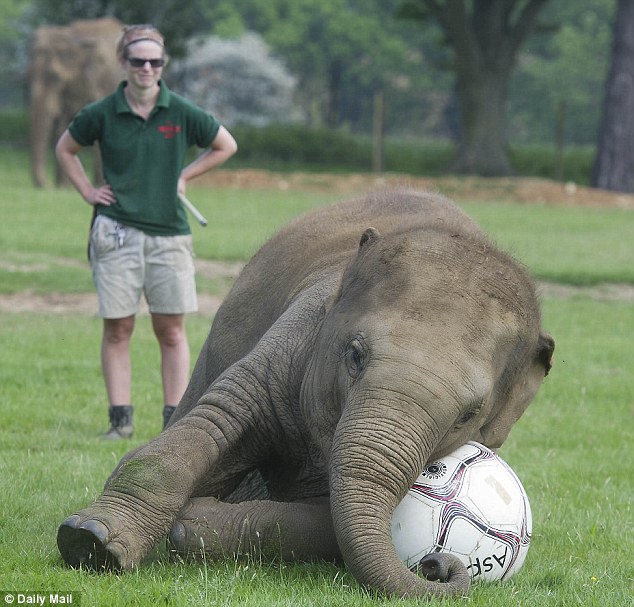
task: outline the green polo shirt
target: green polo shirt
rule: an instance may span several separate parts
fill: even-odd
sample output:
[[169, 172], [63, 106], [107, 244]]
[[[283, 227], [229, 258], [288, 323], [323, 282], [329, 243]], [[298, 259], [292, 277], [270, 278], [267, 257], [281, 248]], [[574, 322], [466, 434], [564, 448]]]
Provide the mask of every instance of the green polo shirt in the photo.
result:
[[114, 93], [83, 108], [74, 118], [69, 127], [70, 134], [83, 147], [98, 141], [102, 157], [105, 180], [113, 189], [117, 202], [110, 206], [97, 205], [96, 211], [127, 225], [137, 228], [150, 235], [166, 236], [188, 234], [190, 229], [185, 211], [177, 196], [177, 184], [189, 147], [208, 148], [217, 135], [220, 125], [212, 116], [173, 92], [161, 80], [158, 101], [147, 120], [132, 112], [123, 91], [127, 82], [122, 82]]

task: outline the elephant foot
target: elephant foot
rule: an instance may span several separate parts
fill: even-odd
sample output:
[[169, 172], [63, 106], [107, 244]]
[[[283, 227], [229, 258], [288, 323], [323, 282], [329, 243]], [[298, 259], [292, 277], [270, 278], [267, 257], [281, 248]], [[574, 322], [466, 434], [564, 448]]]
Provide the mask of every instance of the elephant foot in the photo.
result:
[[280, 559], [284, 561], [335, 561], [341, 558], [333, 527], [328, 500], [288, 503], [255, 500], [234, 504], [223, 503], [211, 498], [192, 498], [189, 503], [179, 514], [169, 534], [170, 551], [184, 557], [193, 558], [202, 556], [213, 559], [249, 557], [273, 561]]
[[58, 530], [57, 539], [58, 548], [63, 559], [70, 567], [77, 568], [82, 567], [97, 571], [122, 570], [121, 560], [116, 553], [115, 546], [108, 542], [108, 528], [98, 520], [87, 520], [81, 523], [81, 517], [76, 514], [63, 521]]
[[413, 569], [418, 574], [430, 581], [435, 581], [443, 583], [454, 583], [458, 580], [465, 580], [468, 588], [469, 583], [469, 574], [464, 564], [454, 555], [446, 553], [432, 553], [423, 557]]
[[204, 560], [209, 559], [213, 560], [213, 555], [209, 554], [209, 544], [197, 535], [196, 530], [192, 529], [189, 524], [186, 525], [179, 521], [176, 521], [173, 526], [167, 537], [167, 549], [171, 557], [177, 560], [194, 561], [198, 559]]
[[141, 559], [143, 549], [138, 550], [139, 554], [136, 558], [123, 542], [121, 533], [115, 535], [112, 531], [112, 525], [108, 525], [103, 515], [96, 516], [88, 510], [73, 515], [64, 520], [58, 529], [57, 540], [58, 548], [63, 559], [71, 568], [84, 568], [99, 572], [128, 570], [136, 567]]
[[232, 551], [226, 551], [221, 540], [221, 535], [225, 536], [225, 543], [232, 543], [226, 538], [232, 536], [233, 530], [232, 522], [226, 519], [220, 520], [219, 513], [223, 511], [218, 501], [212, 498], [193, 498], [179, 514], [168, 535], [168, 549], [172, 554], [187, 559], [203, 558], [208, 559], [221, 559], [229, 555], [238, 556], [240, 550]]

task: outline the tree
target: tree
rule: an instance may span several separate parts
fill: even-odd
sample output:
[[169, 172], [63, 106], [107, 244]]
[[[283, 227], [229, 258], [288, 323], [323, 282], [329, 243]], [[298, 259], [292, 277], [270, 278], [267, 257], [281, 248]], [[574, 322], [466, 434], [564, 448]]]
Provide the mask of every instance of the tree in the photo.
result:
[[540, 17], [545, 21], [558, 24], [556, 33], [541, 35], [538, 31], [521, 50], [510, 88], [508, 121], [509, 139], [514, 143], [552, 143], [559, 132], [565, 145], [595, 145], [601, 114], [601, 108], [609, 65], [612, 39], [612, 24], [616, 0], [561, 0], [546, 6]]
[[22, 51], [21, 40], [23, 33], [19, 25], [20, 19], [26, 8], [26, 0], [0, 0], [0, 106], [13, 103], [18, 103], [22, 101], [21, 80], [21, 75], [26, 69], [26, 60]]
[[228, 0], [220, 0], [209, 7], [208, 19], [213, 25], [215, 35], [236, 35], [245, 30], [257, 31], [284, 58], [287, 65], [298, 79], [298, 93], [303, 97], [301, 104], [306, 110], [309, 122], [315, 126], [322, 124], [333, 128], [348, 124], [359, 125], [361, 114], [372, 115], [366, 106], [371, 105], [375, 92], [384, 89], [396, 94], [400, 93], [394, 81], [412, 83], [417, 65], [409, 51], [408, 42], [401, 33], [408, 28], [396, 22], [393, 16], [401, 0], [367, 0], [363, 2], [346, 0], [243, 0], [239, 3]]
[[170, 53], [174, 56], [183, 56], [187, 38], [208, 28], [208, 24], [204, 18], [203, 0], [164, 0], [160, 2], [131, 2], [127, 0], [34, 0], [34, 15], [38, 23], [61, 24], [67, 24], [76, 19], [92, 19], [107, 16], [113, 16], [125, 23], [151, 23], [157, 27], [165, 37]]
[[613, 41], [612, 62], [607, 81], [602, 120], [598, 138], [598, 150], [593, 169], [592, 184], [596, 187], [610, 190], [628, 192], [634, 191], [633, 171], [634, 167], [634, 3], [630, 0], [618, 0], [617, 8], [613, 28]]
[[170, 63], [169, 83], [174, 90], [212, 113], [224, 124], [230, 126], [241, 124], [260, 126], [297, 120], [297, 113], [293, 104], [293, 97], [296, 81], [279, 59], [271, 55], [271, 49], [257, 33], [249, 32], [238, 38], [225, 39], [213, 36], [209, 36], [192, 39], [188, 47], [187, 59]]
[[537, 30], [539, 13], [549, 0], [407, 0], [400, 11], [400, 16], [417, 20], [435, 20], [444, 33], [446, 44], [451, 51], [451, 68], [455, 75], [455, 85], [460, 114], [460, 137], [454, 171], [487, 175], [505, 175], [511, 172], [506, 146], [505, 122], [509, 84], [521, 46]]

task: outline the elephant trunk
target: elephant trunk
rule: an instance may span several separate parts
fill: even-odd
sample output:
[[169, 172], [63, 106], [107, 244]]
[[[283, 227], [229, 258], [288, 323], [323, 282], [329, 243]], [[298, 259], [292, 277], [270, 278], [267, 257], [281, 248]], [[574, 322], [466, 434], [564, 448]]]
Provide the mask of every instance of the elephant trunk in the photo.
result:
[[[393, 512], [430, 456], [433, 444], [424, 445], [414, 439], [426, 435], [418, 432], [408, 433], [409, 437], [388, 420], [383, 419], [367, 432], [368, 418], [361, 422], [362, 415], [355, 420], [347, 416], [341, 420], [335, 435], [330, 463], [330, 485], [332, 517], [337, 538], [344, 560], [356, 579], [365, 586], [399, 597], [449, 596], [463, 593], [469, 588], [470, 578], [465, 566], [455, 557], [447, 554], [436, 554], [429, 567], [443, 572], [428, 580], [410, 571], [396, 553], [391, 537], [391, 521]], [[436, 578], [443, 581], [429, 581]]]

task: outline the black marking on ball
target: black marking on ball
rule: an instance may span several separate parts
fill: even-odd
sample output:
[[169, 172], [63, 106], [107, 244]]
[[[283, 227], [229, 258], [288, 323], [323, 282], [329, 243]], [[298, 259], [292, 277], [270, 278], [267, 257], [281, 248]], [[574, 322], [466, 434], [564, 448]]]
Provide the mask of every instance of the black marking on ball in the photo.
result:
[[426, 478], [432, 479], [436, 479], [440, 478], [446, 474], [447, 470], [447, 466], [443, 462], [439, 461], [435, 461], [427, 465], [422, 472], [422, 476]]

